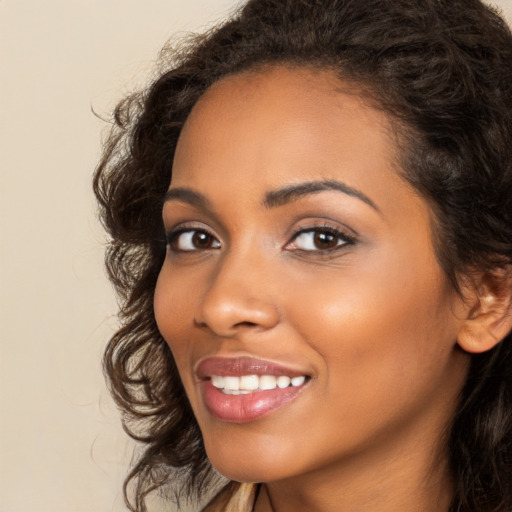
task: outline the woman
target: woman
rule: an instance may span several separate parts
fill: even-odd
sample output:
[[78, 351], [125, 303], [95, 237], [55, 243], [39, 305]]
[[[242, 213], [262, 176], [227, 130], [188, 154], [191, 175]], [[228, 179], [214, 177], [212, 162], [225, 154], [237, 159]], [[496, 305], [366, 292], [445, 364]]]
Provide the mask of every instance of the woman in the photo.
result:
[[[510, 343], [512, 282], [512, 37], [501, 17], [477, 0], [252, 0], [227, 23], [168, 56], [169, 67], [147, 90], [124, 101], [116, 108], [116, 123], [95, 176], [95, 189], [112, 242], [107, 257], [108, 272], [121, 297], [121, 328], [112, 338], [105, 356], [105, 368], [129, 433], [148, 446], [126, 481], [136, 481], [133, 510], [145, 510], [144, 497], [159, 487], [202, 501], [221, 484], [205, 511], [346, 511], [511, 512], [512, 506], [512, 347]], [[215, 469], [230, 481], [220, 484]]]

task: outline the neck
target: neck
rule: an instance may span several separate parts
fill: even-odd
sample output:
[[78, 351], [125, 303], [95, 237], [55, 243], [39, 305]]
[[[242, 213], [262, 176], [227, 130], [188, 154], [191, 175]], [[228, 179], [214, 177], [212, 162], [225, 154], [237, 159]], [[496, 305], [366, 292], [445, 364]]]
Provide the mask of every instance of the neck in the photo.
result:
[[452, 484], [447, 457], [436, 456], [435, 446], [441, 446], [438, 442], [427, 443], [425, 438], [421, 442], [416, 438], [414, 444], [406, 443], [401, 438], [394, 447], [388, 442], [380, 452], [372, 451], [371, 457], [355, 455], [341, 465], [339, 463], [294, 478], [262, 484], [254, 512], [304, 512], [312, 510], [319, 512], [331, 512], [335, 510], [341, 512], [405, 512], [448, 512], [452, 494]]

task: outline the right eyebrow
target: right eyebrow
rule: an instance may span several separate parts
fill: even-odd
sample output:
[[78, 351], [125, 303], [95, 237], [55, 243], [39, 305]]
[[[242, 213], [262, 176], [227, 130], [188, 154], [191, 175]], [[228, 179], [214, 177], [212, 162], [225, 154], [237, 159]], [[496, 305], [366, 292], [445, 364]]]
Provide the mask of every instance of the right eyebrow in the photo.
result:
[[167, 191], [164, 197], [164, 204], [170, 201], [178, 200], [192, 205], [206, 211], [212, 211], [211, 203], [205, 196], [191, 189], [184, 187], [175, 187], [177, 188], [172, 188]]

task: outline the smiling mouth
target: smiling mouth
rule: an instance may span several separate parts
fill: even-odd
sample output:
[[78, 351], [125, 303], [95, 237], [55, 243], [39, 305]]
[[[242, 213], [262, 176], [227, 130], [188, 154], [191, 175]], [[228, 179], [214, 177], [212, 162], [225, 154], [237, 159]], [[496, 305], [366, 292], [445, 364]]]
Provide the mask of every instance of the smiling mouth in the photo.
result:
[[203, 360], [196, 366], [196, 374], [199, 380], [203, 402], [209, 414], [216, 419], [224, 422], [243, 423], [256, 420], [275, 412], [283, 406], [295, 400], [308, 386], [311, 376], [297, 368], [293, 368], [281, 364], [249, 357], [212, 357]]
[[299, 387], [303, 385], [308, 378], [306, 375], [291, 377], [284, 375], [279, 376], [269, 375], [254, 375], [231, 376], [211, 375], [211, 381], [213, 386], [223, 393], [230, 395], [235, 395], [248, 394], [263, 391], [278, 389], [284, 389], [290, 387]]

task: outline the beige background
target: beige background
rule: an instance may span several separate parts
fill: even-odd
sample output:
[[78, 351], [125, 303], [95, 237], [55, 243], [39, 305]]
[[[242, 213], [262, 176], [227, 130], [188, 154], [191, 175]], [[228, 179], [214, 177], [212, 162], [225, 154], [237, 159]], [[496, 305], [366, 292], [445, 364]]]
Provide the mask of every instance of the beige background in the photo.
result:
[[[123, 93], [144, 82], [163, 43], [175, 32], [203, 29], [209, 21], [218, 20], [242, 0], [0, 0], [0, 215], [1, 229], [0, 252], [0, 512], [116, 512], [125, 510], [120, 487], [134, 448], [120, 428], [118, 415], [103, 384], [100, 361], [104, 345], [115, 326], [115, 301], [102, 269], [104, 237], [95, 218], [95, 207], [90, 185], [91, 175], [100, 153], [100, 134], [104, 124], [92, 115], [91, 109], [106, 115]], [[497, 1], [512, 20], [512, 0]]]

